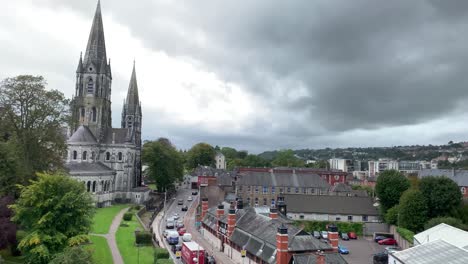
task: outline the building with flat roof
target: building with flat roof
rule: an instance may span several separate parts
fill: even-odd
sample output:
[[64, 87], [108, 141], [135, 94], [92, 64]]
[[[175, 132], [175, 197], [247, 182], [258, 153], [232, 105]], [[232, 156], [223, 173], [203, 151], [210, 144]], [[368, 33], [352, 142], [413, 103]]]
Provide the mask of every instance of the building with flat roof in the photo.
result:
[[388, 264], [432, 264], [436, 263], [453, 264], [464, 264], [468, 263], [468, 251], [462, 248], [456, 246], [442, 239], [438, 239], [433, 241], [419, 245], [413, 247], [402, 251], [397, 251], [389, 254]]

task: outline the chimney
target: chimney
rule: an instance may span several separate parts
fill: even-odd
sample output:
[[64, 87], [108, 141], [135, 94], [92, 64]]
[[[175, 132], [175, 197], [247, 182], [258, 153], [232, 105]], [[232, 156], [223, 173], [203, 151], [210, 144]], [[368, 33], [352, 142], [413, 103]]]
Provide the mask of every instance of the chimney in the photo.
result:
[[326, 258], [323, 252], [319, 250], [315, 253], [316, 257], [316, 264], [326, 264]]
[[277, 219], [278, 217], [278, 210], [273, 204], [270, 208], [269, 218], [270, 217], [272, 219]]
[[236, 223], [236, 211], [234, 205], [231, 205], [231, 206], [228, 212], [227, 222], [228, 226], [227, 235], [229, 237], [231, 236], [234, 230]]
[[220, 220], [221, 218], [224, 214], [224, 205], [220, 203], [217, 207], [216, 212], [216, 231], [218, 234], [220, 230], [219, 225], [220, 227]]
[[243, 209], [243, 200], [240, 196], [237, 200], [237, 201], [236, 205], [237, 209]]
[[284, 198], [283, 194], [279, 194], [281, 195], [278, 195], [277, 201], [277, 205], [279, 212], [285, 216], [287, 216], [287, 208]]
[[202, 209], [201, 214], [201, 218], [202, 220], [205, 216], [208, 210], [208, 198], [202, 198], [201, 211]]
[[279, 264], [288, 264], [289, 262], [288, 249], [288, 231], [287, 227], [283, 224], [282, 224], [277, 228], [276, 243], [277, 250], [276, 253], [276, 263]]
[[328, 228], [328, 236], [329, 244], [331, 245], [334, 252], [338, 252], [338, 245], [339, 241], [338, 236], [338, 230], [337, 226], [333, 225], [329, 225]]

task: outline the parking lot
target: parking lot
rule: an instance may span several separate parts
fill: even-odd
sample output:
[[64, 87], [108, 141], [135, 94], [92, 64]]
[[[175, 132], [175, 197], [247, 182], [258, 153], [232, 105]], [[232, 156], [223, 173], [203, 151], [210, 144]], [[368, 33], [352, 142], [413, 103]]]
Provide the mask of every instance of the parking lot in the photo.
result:
[[346, 255], [342, 255], [349, 264], [363, 264], [372, 263], [372, 255], [381, 252], [385, 249], [386, 245], [380, 245], [372, 240], [372, 237], [362, 238], [364, 237], [359, 237], [355, 240], [344, 241], [340, 239], [339, 243], [344, 246], [348, 248], [350, 254]]

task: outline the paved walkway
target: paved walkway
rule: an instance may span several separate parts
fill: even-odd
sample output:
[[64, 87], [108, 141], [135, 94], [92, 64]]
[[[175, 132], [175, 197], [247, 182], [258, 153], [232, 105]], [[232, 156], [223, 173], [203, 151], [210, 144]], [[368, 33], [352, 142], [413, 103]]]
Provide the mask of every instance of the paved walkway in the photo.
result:
[[109, 232], [108, 234], [91, 234], [89, 235], [101, 236], [105, 238], [106, 238], [109, 248], [110, 248], [114, 264], [124, 264], [123, 259], [117, 246], [115, 235], [125, 212], [130, 208], [124, 208], [115, 216], [110, 227]]

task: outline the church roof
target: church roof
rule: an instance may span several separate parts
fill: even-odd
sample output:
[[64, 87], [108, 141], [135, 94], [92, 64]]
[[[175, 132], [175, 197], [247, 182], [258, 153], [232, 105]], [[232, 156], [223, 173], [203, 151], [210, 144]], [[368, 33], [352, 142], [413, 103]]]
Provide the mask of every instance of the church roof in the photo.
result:
[[65, 165], [71, 175], [80, 174], [80, 175], [85, 174], [95, 174], [104, 175], [115, 174], [116, 172], [102, 163], [100, 162], [69, 162], [71, 163], [66, 163]]
[[108, 132], [105, 138], [105, 139], [104, 143], [111, 144], [113, 140], [115, 144], [123, 144], [128, 142], [128, 129], [126, 128], [112, 128], [112, 130], [108, 130]]
[[98, 70], [102, 64], [107, 62], [106, 50], [102, 17], [100, 4], [100, 0], [98, 2], [91, 29], [85, 54], [84, 61], [86, 64], [92, 62]]
[[68, 140], [68, 142], [75, 143], [97, 143], [97, 140], [87, 126], [85, 126], [81, 125], [73, 134]]

